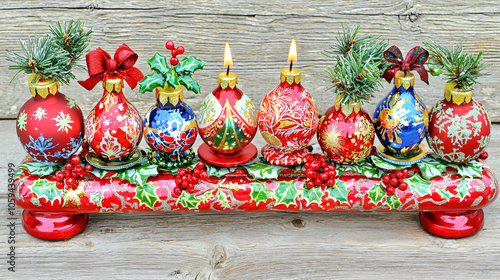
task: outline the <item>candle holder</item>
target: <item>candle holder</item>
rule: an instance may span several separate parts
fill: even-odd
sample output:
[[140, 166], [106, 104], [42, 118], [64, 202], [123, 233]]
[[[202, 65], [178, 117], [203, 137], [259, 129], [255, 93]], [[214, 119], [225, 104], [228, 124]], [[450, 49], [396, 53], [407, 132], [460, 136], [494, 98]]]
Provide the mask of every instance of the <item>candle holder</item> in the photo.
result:
[[[310, 93], [306, 91], [300, 83], [301, 78], [301, 74], [300, 70], [291, 67], [281, 69], [280, 83], [277, 87], [267, 94], [261, 104], [258, 116], [258, 120], [259, 128], [263, 137], [268, 144], [260, 151], [267, 161], [275, 165], [289, 166], [305, 163], [306, 156], [310, 154], [308, 147], [310, 141], [316, 133], [319, 120], [318, 115], [317, 106]], [[291, 52], [290, 50], [289, 59], [291, 65], [296, 58], [295, 41], [292, 41]]]
[[198, 150], [199, 157], [208, 163], [216, 166], [229, 167], [243, 164], [252, 161], [257, 155], [257, 148], [251, 142], [257, 131], [257, 114], [256, 109], [249, 97], [236, 87], [238, 80], [237, 75], [229, 71], [229, 66], [233, 66], [230, 57], [229, 46], [226, 42], [226, 46], [225, 57], [229, 56], [225, 61], [225, 66], [228, 66], [228, 71], [220, 73], [218, 77], [218, 87], [204, 99], [199, 111], [198, 126], [200, 135], [205, 143], [200, 146]]

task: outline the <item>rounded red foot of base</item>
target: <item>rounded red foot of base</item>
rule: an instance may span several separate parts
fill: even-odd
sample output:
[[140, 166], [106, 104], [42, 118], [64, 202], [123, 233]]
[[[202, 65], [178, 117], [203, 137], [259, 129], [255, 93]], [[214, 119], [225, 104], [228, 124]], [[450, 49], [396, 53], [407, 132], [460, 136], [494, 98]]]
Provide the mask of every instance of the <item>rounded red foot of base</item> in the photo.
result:
[[241, 165], [249, 162], [256, 158], [258, 152], [256, 147], [254, 144], [250, 143], [244, 148], [240, 151], [235, 153], [230, 154], [226, 154], [218, 153], [208, 145], [204, 143], [198, 149], [198, 156], [204, 161], [212, 165], [223, 167], [231, 167]]
[[483, 228], [484, 222], [484, 214], [482, 209], [477, 210], [450, 212], [420, 212], [420, 223], [428, 232], [434, 235], [446, 238], [458, 238], [470, 236], [478, 232]]
[[61, 240], [69, 238], [83, 231], [88, 223], [88, 214], [81, 214], [34, 212], [25, 211], [23, 213], [23, 227], [27, 233], [34, 237], [49, 240]]
[[285, 166], [290, 166], [302, 164], [306, 162], [306, 158], [310, 153], [309, 147], [302, 149], [290, 152], [286, 152], [283, 150], [275, 148], [268, 144], [261, 149], [261, 153], [268, 162], [274, 165]]

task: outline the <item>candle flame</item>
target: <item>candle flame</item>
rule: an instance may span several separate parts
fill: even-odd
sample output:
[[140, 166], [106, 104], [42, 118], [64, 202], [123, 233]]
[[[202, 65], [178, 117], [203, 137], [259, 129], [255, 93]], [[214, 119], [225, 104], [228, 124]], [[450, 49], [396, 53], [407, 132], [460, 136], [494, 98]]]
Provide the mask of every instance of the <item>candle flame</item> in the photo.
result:
[[233, 64], [231, 52], [228, 42], [226, 42], [224, 54], [224, 66], [233, 66]]
[[288, 59], [289, 62], [297, 62], [297, 51], [296, 44], [294, 39], [292, 39], [289, 52]]

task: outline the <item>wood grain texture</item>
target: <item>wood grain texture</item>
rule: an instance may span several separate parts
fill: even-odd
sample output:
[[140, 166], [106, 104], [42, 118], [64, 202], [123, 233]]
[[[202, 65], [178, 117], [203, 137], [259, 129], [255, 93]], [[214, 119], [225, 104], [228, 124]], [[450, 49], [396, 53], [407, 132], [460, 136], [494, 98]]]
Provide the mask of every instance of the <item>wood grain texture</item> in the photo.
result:
[[[500, 205], [498, 201], [485, 208], [485, 227], [476, 235], [461, 239], [443, 239], [429, 235], [418, 223], [418, 213], [236, 213], [232, 214], [170, 213], [91, 214], [89, 225], [83, 233], [65, 241], [49, 242], [36, 239], [30, 236], [19, 226], [16, 230], [17, 273], [8, 273], [5, 263], [0, 270], [0, 279], [65, 279], [69, 277], [84, 279], [378, 279], [388, 278], [409, 279], [500, 279]], [[25, 155], [13, 129], [15, 122], [11, 120], [0, 121], [0, 146], [9, 148], [3, 149], [0, 159], [0, 182], [7, 182], [7, 166], [9, 162], [18, 164]], [[496, 174], [500, 174], [500, 125], [493, 125], [492, 139], [488, 151], [490, 155], [488, 163]], [[5, 224], [7, 220], [6, 188], [0, 188], [0, 221]], [[7, 227], [0, 227], [0, 254], [7, 253]], [[259, 148], [263, 145], [263, 139], [258, 135], [254, 142]], [[21, 209], [16, 209], [16, 216], [20, 225]]]
[[[225, 1], [121, 1], [3, 1], [0, 11], [0, 54], [4, 55], [4, 49], [20, 51], [18, 40], [33, 34], [48, 32], [48, 20], [83, 19], [94, 31], [91, 50], [99, 46], [111, 53], [122, 43], [126, 43], [139, 54], [138, 67], [145, 73], [151, 73], [145, 61], [158, 50], [166, 54], [163, 45], [169, 39], [185, 46], [187, 55], [194, 55], [207, 62], [205, 69], [194, 74], [202, 86], [202, 93], [199, 97], [190, 93], [184, 94], [188, 102], [196, 111], [207, 93], [216, 88], [217, 74], [224, 70], [222, 66], [223, 48], [225, 41], [230, 41], [235, 66], [232, 71], [239, 75], [239, 88], [249, 95], [257, 106], [268, 92], [278, 84], [280, 69], [286, 66], [286, 57], [291, 37], [297, 40], [299, 56], [297, 66], [303, 73], [302, 85], [313, 95], [322, 114], [333, 104], [333, 94], [327, 90], [329, 85], [324, 76], [324, 68], [334, 62], [322, 56], [321, 52], [332, 46], [335, 36], [343, 24], [362, 24], [362, 33], [369, 32], [387, 39], [405, 52], [412, 47], [430, 39], [445, 43], [463, 41], [466, 48], [472, 52], [483, 51], [486, 61], [497, 66], [500, 60], [499, 16], [500, 8], [495, 0], [473, 2], [469, 1], [364, 1], [281, 1], [275, 0], [258, 3], [251, 1], [234, 1], [229, 4]], [[2, 59], [0, 63], [0, 118], [16, 118], [19, 109], [29, 97], [26, 75], [20, 75], [9, 83], [14, 73], [8, 70], [8, 62]], [[477, 86], [475, 96], [489, 110], [492, 121], [500, 121], [500, 111], [496, 110], [500, 103], [496, 76], [500, 74], [498, 67], [490, 67], [491, 76], [481, 79], [482, 85]], [[86, 116], [103, 93], [99, 85], [89, 93], [74, 81], [70, 86], [63, 86], [62, 91], [77, 101]], [[432, 77], [428, 86], [420, 82], [415, 89], [430, 109], [443, 96], [444, 80]], [[137, 89], [125, 88], [125, 95], [143, 114], [154, 102], [153, 93], [139, 94]], [[393, 86], [383, 82], [384, 86], [371, 103], [364, 106], [371, 115], [375, 106]], [[84, 71], [77, 71], [77, 78], [84, 79], [88, 76]]]

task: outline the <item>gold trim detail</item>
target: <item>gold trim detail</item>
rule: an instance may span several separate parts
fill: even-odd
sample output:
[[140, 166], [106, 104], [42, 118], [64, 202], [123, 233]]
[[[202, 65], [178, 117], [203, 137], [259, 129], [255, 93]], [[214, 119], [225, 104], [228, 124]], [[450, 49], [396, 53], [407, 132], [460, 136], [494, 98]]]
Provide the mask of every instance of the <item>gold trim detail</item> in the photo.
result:
[[156, 90], [156, 98], [162, 105], [163, 106], [167, 104], [169, 102], [174, 106], [178, 105], [177, 104], [183, 100], [183, 90], [182, 85], [178, 85], [174, 90], [174, 88], [169, 86], [166, 82], [164, 87], [157, 87]]
[[473, 96], [473, 92], [472, 90], [468, 91], [463, 91], [459, 89], [457, 89], [457, 83], [455, 82], [449, 82], [445, 84], [444, 95], [448, 103], [450, 100], [457, 105], [461, 105], [463, 103], [467, 103], [471, 102], [472, 94]]
[[291, 72], [289, 68], [283, 68], [281, 71], [280, 79], [282, 83], [283, 82], [286, 81], [290, 86], [294, 82], [297, 84], [299, 84], [301, 80], [301, 74], [300, 70], [296, 68], [292, 68], [292, 70]]
[[410, 86], [414, 86], [415, 80], [415, 76], [411, 73], [406, 73], [402, 71], [398, 71], [395, 75], [394, 79], [395, 85], [398, 89], [402, 84], [404, 88], [408, 90]]
[[341, 110], [343, 114], [347, 117], [353, 113], [353, 110], [355, 114], [359, 113], [362, 107], [362, 103], [360, 102], [351, 102], [346, 104], [342, 103], [340, 103], [340, 98], [341, 100], [342, 95], [337, 95], [335, 98], [335, 110], [337, 111]]
[[38, 93], [42, 98], [46, 98], [49, 94], [55, 95], [58, 91], [60, 86], [59, 82], [52, 79], [47, 79], [43, 82], [38, 81], [38, 82], [31, 83], [32, 80], [34, 76], [34, 73], [29, 79], [29, 88], [32, 95], [34, 98]]
[[124, 86], [123, 79], [117, 78], [113, 79], [108, 79], [104, 81], [103, 82], [103, 88], [107, 90], [107, 92], [111, 93], [113, 90], [117, 92], [120, 92]]
[[226, 72], [223, 72], [218, 75], [218, 84], [222, 87], [220, 88], [225, 89], [229, 86], [231, 89], [235, 89], [234, 88], [238, 82], [238, 80], [237, 75], [231, 72], [229, 72], [229, 75], [226, 75]]

